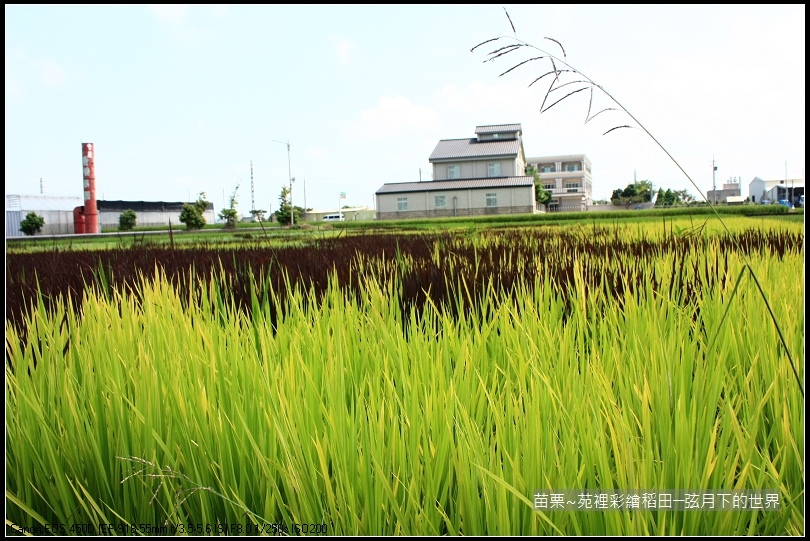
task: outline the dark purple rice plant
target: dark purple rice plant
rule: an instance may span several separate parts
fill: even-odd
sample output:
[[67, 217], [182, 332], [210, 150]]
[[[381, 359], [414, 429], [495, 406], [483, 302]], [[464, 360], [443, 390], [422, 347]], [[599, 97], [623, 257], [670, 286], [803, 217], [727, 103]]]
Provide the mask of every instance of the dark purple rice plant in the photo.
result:
[[[529, 88], [544, 79], [551, 80], [540, 107], [540, 114], [544, 113], [567, 98], [580, 92], [588, 91], [590, 96], [588, 108], [585, 120], [586, 124], [602, 113], [608, 111], [618, 111], [627, 115], [635, 125], [625, 124], [616, 125], [603, 133], [605, 135], [622, 128], [638, 128], [651, 138], [684, 175], [705, 201], [709, 203], [708, 199], [695, 182], [658, 139], [622, 104], [602, 86], [567, 62], [567, 55], [561, 41], [548, 37], [543, 38], [557, 45], [562, 53], [562, 58], [517, 37], [517, 32], [508, 11], [504, 10], [512, 31], [512, 35], [500, 36], [488, 39], [471, 48], [471, 53], [483, 45], [497, 43], [504, 44], [490, 51], [483, 62], [493, 62], [517, 51], [526, 52], [531, 51], [541, 54], [519, 61], [497, 76], [501, 77], [520, 67], [538, 61], [547, 65], [549, 69], [531, 81]], [[772, 320], [788, 358], [802, 396], [804, 397], [803, 387], [792, 355], [770, 303], [745, 253], [738, 244], [738, 249], [744, 262], [744, 266], [738, 277], [719, 328], [722, 328], [731, 305], [746, 271], [754, 281]], [[607, 97], [616, 107], [606, 107], [593, 114], [593, 99], [595, 91]], [[731, 232], [714, 206], [708, 205], [732, 239]], [[558, 91], [564, 89], [565, 93], [561, 98], [556, 98]], [[553, 92], [553, 101], [547, 105]], [[709, 342], [713, 346], [716, 336]], [[519, 55], [513, 55], [508, 58], [515, 58]]]

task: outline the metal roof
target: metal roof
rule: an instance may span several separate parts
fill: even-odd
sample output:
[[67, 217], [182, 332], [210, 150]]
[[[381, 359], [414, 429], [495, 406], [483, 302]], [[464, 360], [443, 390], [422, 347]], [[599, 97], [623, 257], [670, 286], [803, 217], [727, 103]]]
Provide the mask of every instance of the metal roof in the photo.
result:
[[11, 194], [6, 196], [6, 210], [37, 211], [72, 211], [77, 206], [83, 205], [84, 201], [79, 197], [43, 195], [17, 195]]
[[[136, 212], [178, 212], [182, 211], [185, 202], [144, 201], [105, 200], [97, 200], [97, 207], [100, 212], [120, 212], [124, 210], [130, 209]], [[208, 202], [206, 210], [214, 211], [214, 207], [212, 202]]]
[[384, 184], [375, 194], [381, 194], [434, 191], [442, 191], [462, 189], [476, 189], [510, 187], [525, 187], [532, 186], [534, 182], [534, 178], [530, 176], [517, 176], [513, 177], [482, 178], [432, 181], [421, 182], [393, 183]]
[[499, 156], [509, 156], [514, 157], [518, 156], [521, 143], [520, 139], [479, 141], [474, 138], [469, 139], [460, 139], [440, 140], [430, 157], [429, 161], [463, 158], [483, 158]]
[[493, 133], [516, 132], [520, 133], [522, 130], [521, 124], [502, 124], [500, 125], [493, 125], [477, 126], [475, 132], [477, 134], [489, 134]]

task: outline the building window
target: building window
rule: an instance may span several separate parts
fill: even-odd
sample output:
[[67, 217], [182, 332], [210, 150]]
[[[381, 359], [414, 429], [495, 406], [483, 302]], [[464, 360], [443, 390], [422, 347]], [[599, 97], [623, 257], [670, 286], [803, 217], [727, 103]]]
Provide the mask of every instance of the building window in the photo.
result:
[[555, 166], [552, 164], [545, 164], [540, 167], [540, 172], [542, 173], [546, 173], [555, 172]]
[[438, 208], [445, 208], [446, 206], [446, 196], [435, 196], [434, 201], [435, 207]]
[[487, 165], [488, 169], [488, 177], [500, 177], [501, 175], [501, 164], [499, 163], [490, 163]]
[[495, 133], [491, 135], [493, 139], [498, 139], [500, 138], [500, 134], [496, 133]]
[[579, 171], [580, 169], [580, 165], [575, 163], [573, 164], [565, 164], [564, 169], [567, 172], [572, 172]]
[[555, 183], [544, 183], [543, 186], [544, 189], [550, 191], [554, 190], [556, 188]]
[[580, 187], [580, 183], [578, 182], [566, 182], [565, 185], [567, 192], [578, 192]]
[[495, 193], [486, 193], [486, 206], [489, 207], [496, 207], [497, 205], [497, 194]]
[[460, 177], [460, 165], [449, 165], [448, 168], [448, 179], [459, 179]]
[[397, 210], [400, 211], [407, 211], [408, 209], [408, 202], [407, 197], [398, 197], [397, 200]]

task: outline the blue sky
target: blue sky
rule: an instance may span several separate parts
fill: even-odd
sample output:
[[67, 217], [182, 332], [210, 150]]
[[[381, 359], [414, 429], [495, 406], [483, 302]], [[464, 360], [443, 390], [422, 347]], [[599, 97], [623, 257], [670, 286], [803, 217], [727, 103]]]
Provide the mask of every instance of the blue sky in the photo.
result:
[[[275, 210], [282, 185], [289, 183], [287, 142], [296, 204], [325, 210], [341, 204], [374, 206], [374, 192], [384, 183], [431, 179], [430, 153], [440, 139], [472, 137], [478, 124], [522, 123], [526, 156], [586, 153], [593, 165], [594, 198], [605, 198], [637, 177], [666, 188], [696, 190], [653, 140], [639, 129], [605, 130], [634, 122], [622, 112], [607, 112], [585, 125], [589, 93], [580, 92], [540, 115], [546, 85], [527, 86], [549, 66], [532, 62], [499, 78], [519, 58], [483, 63], [496, 44], [470, 52], [471, 47], [492, 37], [513, 35], [502, 4], [404, 6], [5, 6], [5, 170], [7, 194], [39, 194], [41, 181], [46, 195], [82, 196], [81, 142], [95, 143], [98, 196], [103, 199], [184, 201], [205, 191], [218, 212], [238, 183], [239, 211], [251, 210], [250, 164], [252, 159], [256, 208]], [[717, 184], [740, 177], [745, 195], [751, 178], [805, 178], [805, 5], [734, 5], [728, 6], [606, 6], [506, 5], [519, 38], [558, 57], [563, 53], [548, 37], [563, 44], [569, 64], [600, 85], [642, 122], [705, 192], [712, 187], [712, 159], [717, 160]], [[597, 91], [593, 109], [614, 105]]]

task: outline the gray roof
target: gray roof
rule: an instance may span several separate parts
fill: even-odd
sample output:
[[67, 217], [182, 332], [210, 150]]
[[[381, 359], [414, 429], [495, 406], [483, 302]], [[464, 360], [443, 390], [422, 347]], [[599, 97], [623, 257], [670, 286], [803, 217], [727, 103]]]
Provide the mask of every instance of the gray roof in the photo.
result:
[[521, 124], [502, 124], [500, 125], [495, 125], [477, 126], [475, 132], [477, 134], [489, 134], [493, 133], [516, 132], [522, 132]]
[[530, 176], [516, 176], [514, 177], [505, 177], [447, 180], [419, 182], [395, 183], [388, 183], [383, 185], [375, 194], [382, 194], [412, 192], [439, 191], [462, 189], [476, 189], [510, 187], [525, 187], [532, 186], [534, 182], [534, 178]]
[[520, 139], [483, 141], [479, 141], [475, 138], [470, 139], [460, 139], [440, 140], [430, 157], [429, 161], [463, 158], [483, 158], [499, 156], [518, 156], [521, 143]]

